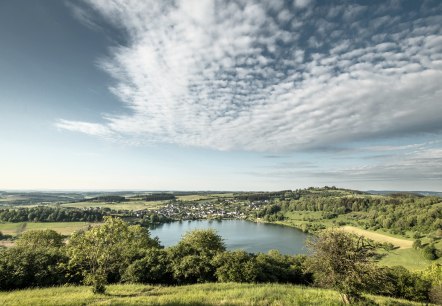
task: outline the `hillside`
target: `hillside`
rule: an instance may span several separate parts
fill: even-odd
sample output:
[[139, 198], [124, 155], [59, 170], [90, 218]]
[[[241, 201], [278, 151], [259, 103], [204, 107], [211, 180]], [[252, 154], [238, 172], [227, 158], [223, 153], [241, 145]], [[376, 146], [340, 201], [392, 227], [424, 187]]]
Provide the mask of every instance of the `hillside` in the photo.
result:
[[[133, 284], [127, 285], [109, 285], [107, 294], [93, 294], [89, 287], [79, 286], [39, 289], [19, 290], [11, 292], [0, 292], [0, 305], [96, 305], [229, 305], [342, 305], [339, 294], [335, 291], [289, 285], [273, 284], [250, 284], [230, 283], [212, 284], [203, 284], [172, 287], [153, 286]], [[367, 295], [368, 299], [380, 305], [419, 305], [421, 304], [403, 300]]]

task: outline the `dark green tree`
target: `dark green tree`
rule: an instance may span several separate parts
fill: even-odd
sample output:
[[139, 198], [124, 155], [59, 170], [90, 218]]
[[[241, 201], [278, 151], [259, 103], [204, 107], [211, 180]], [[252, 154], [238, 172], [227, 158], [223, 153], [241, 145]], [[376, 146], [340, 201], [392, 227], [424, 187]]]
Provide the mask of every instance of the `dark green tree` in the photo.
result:
[[172, 267], [174, 278], [180, 283], [189, 283], [214, 281], [215, 268], [212, 263], [212, 259], [219, 253], [225, 251], [225, 246], [222, 237], [218, 235], [215, 231], [211, 229], [205, 230], [196, 230], [186, 233], [177, 245], [170, 248], [168, 250], [172, 263]]
[[151, 248], [146, 251], [144, 257], [135, 261], [129, 265], [122, 277], [123, 282], [138, 283], [145, 283], [154, 284], [159, 283], [164, 284], [173, 283], [173, 278], [171, 264], [168, 254], [164, 249]]
[[259, 268], [254, 255], [246, 252], [238, 250], [239, 251], [227, 252], [222, 252], [215, 256], [213, 260], [213, 264], [216, 268], [215, 274], [218, 281], [223, 282], [255, 282], [259, 274]]
[[67, 258], [62, 250], [56, 247], [43, 247], [28, 245], [22, 245], [9, 248], [4, 250], [0, 250], [0, 290], [6, 290], [30, 287], [39, 287], [64, 284], [65, 280], [64, 276], [65, 272], [62, 266], [67, 262]]

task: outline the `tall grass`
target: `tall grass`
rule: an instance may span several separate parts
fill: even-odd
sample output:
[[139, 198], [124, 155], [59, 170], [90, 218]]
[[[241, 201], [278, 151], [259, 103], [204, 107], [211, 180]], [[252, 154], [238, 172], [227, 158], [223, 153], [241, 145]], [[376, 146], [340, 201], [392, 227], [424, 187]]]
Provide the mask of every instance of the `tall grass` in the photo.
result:
[[[339, 294], [335, 291], [310, 288], [299, 286], [275, 284], [264, 284], [213, 283], [182, 286], [170, 286], [172, 287], [142, 285], [138, 284], [112, 285], [108, 286], [106, 294], [94, 295], [89, 287], [81, 286], [74, 286], [39, 289], [19, 290], [8, 292], [0, 292], [0, 305], [342, 305]], [[420, 305], [418, 304], [402, 300], [373, 296], [367, 297], [379, 305]]]

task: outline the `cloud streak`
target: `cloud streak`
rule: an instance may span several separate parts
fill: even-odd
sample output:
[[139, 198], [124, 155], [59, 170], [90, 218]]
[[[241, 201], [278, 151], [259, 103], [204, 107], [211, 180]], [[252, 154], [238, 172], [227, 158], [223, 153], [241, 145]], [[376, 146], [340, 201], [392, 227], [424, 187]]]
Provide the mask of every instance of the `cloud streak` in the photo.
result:
[[412, 135], [429, 132], [441, 134], [442, 126], [442, 88], [439, 83], [442, 78], [442, 6], [436, 2], [430, 9], [423, 4], [418, 12], [404, 12], [392, 2], [379, 6], [317, 4], [313, 1], [298, 0], [289, 5], [283, 1], [139, 1], [84, 1], [105, 19], [124, 31], [128, 37], [126, 45], [113, 48], [109, 57], [101, 59], [99, 66], [116, 80], [110, 89], [125, 106], [126, 113], [104, 115], [102, 122], [88, 122], [60, 119], [56, 124], [59, 128], [114, 140], [139, 144], [148, 143], [168, 143], [225, 150], [239, 150], [275, 152], [322, 148], [359, 140]]

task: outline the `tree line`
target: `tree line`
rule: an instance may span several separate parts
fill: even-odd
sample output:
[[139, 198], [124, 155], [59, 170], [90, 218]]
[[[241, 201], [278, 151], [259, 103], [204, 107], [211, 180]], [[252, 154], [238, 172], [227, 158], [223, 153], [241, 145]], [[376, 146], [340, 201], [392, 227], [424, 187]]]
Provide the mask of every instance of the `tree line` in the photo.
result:
[[280, 215], [284, 212], [303, 211], [317, 211], [324, 212], [325, 218], [334, 218], [340, 215], [347, 215], [357, 221], [359, 225], [373, 230], [384, 229], [395, 234], [403, 234], [407, 231], [417, 232], [421, 234], [426, 234], [440, 230], [442, 230], [442, 206], [434, 205], [442, 202], [442, 198], [431, 196], [423, 197], [410, 194], [400, 194], [393, 196], [374, 197], [364, 195], [335, 197], [337, 196], [325, 196], [321, 193], [317, 194], [307, 194], [303, 195], [297, 200], [291, 200], [279, 201], [275, 204], [278, 208], [273, 207], [271, 211], [267, 208], [259, 212], [257, 216], [266, 217], [271, 220], [273, 215]]
[[0, 221], [11, 222], [101, 222], [108, 211], [102, 209], [84, 210], [69, 208], [42, 206], [36, 206], [38, 207], [26, 208], [2, 209], [0, 211]]
[[163, 248], [157, 238], [152, 238], [148, 229], [137, 225], [130, 225], [118, 218], [106, 217], [103, 224], [73, 234], [66, 245], [62, 236], [51, 230], [25, 232], [17, 241], [16, 246], [0, 251], [0, 290], [7, 290], [31, 287], [39, 287], [68, 284], [82, 284], [91, 285], [95, 293], [105, 292], [106, 284], [120, 282], [174, 285], [208, 282], [266, 282], [302, 284], [336, 289], [343, 295], [343, 301], [361, 298], [360, 292], [367, 292], [427, 302], [431, 297], [432, 288], [437, 287], [437, 267], [428, 272], [426, 276], [412, 273], [402, 267], [388, 268], [377, 267], [374, 263], [373, 249], [360, 237], [342, 232], [323, 232], [311, 245], [311, 255], [284, 255], [276, 251], [254, 254], [239, 250], [227, 251], [223, 240], [214, 230], [197, 230], [186, 233], [175, 246]]

